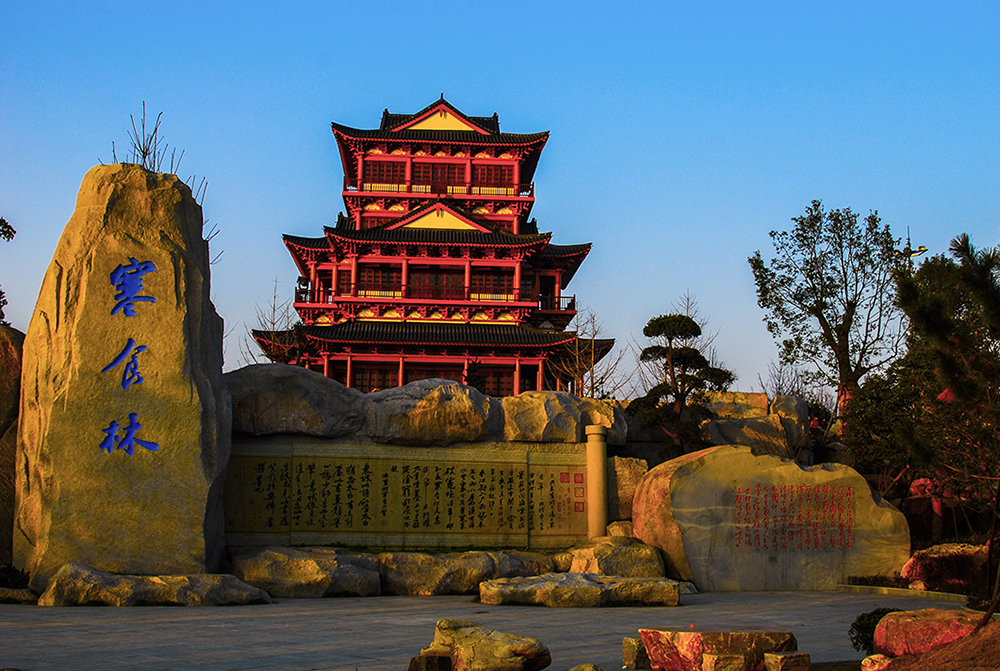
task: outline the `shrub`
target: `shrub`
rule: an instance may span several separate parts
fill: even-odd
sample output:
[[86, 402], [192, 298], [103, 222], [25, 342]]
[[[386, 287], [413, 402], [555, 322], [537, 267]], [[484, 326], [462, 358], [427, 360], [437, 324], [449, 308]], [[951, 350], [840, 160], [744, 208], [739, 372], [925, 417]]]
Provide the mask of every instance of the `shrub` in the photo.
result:
[[901, 609], [880, 607], [869, 612], [860, 614], [852, 624], [849, 631], [849, 635], [852, 645], [856, 650], [865, 652], [866, 655], [872, 655], [874, 646], [874, 635], [877, 625], [886, 614], [894, 612], [901, 612]]

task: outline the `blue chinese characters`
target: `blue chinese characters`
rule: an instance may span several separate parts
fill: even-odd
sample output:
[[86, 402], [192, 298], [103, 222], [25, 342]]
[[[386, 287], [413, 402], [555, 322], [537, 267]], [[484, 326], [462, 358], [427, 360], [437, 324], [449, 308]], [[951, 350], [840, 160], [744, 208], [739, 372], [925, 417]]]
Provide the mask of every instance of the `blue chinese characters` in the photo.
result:
[[[155, 297], [140, 295], [144, 289], [142, 277], [157, 270], [155, 266], [150, 260], [141, 262], [130, 256], [128, 265], [119, 264], [110, 274], [110, 281], [116, 291], [113, 298], [116, 302], [109, 313], [113, 316], [121, 312], [124, 317], [138, 316], [134, 305], [138, 302], [156, 303]], [[114, 418], [102, 432], [106, 435], [98, 447], [110, 453], [118, 449], [129, 455], [133, 455], [135, 444], [153, 452], [159, 449], [159, 445], [154, 442], [140, 439], [135, 435], [142, 427], [136, 412], [129, 412], [128, 417], [128, 424], [123, 427]], [[122, 350], [100, 373], [106, 373], [124, 362], [120, 386], [125, 390], [144, 381], [139, 371], [138, 355], [149, 349], [144, 345], [137, 345], [134, 339], [130, 337]], [[125, 432], [119, 437], [119, 431]]]

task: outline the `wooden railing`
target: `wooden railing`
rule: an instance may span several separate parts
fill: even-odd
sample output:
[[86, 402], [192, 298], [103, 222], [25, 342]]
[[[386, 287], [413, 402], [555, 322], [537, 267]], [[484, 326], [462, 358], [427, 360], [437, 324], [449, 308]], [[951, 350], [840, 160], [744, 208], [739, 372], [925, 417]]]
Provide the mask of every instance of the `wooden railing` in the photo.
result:
[[459, 184], [455, 185], [441, 184], [416, 184], [394, 183], [366, 182], [355, 180], [351, 180], [345, 177], [344, 184], [344, 191], [351, 192], [394, 193], [407, 193], [441, 195], [467, 195], [521, 197], [534, 197], [534, 184], [530, 183], [508, 186], [484, 186], [472, 184]]

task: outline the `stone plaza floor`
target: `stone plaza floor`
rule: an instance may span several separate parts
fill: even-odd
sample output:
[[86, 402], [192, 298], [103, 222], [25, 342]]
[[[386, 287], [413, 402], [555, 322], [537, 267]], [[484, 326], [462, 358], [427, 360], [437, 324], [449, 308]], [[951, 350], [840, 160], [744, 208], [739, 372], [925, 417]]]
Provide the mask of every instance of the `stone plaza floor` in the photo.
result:
[[553, 671], [564, 671], [582, 663], [599, 664], [609, 671], [621, 668], [622, 637], [636, 637], [638, 628], [708, 628], [757, 626], [792, 630], [801, 651], [811, 654], [813, 662], [859, 660], [864, 656], [851, 647], [847, 631], [857, 615], [880, 606], [912, 610], [931, 607], [957, 608], [960, 604], [932, 599], [832, 592], [745, 592], [682, 595], [679, 608], [612, 608], [588, 609], [482, 605], [469, 596], [283, 599], [267, 606], [175, 608], [163, 607], [109, 608], [82, 607], [52, 608], [0, 604], [0, 667], [34, 671], [156, 670], [213, 671], [248, 669], [267, 671], [340, 671], [365, 670], [406, 671], [410, 658], [432, 642], [435, 622], [443, 617], [470, 620], [506, 633], [534, 637], [549, 646]]

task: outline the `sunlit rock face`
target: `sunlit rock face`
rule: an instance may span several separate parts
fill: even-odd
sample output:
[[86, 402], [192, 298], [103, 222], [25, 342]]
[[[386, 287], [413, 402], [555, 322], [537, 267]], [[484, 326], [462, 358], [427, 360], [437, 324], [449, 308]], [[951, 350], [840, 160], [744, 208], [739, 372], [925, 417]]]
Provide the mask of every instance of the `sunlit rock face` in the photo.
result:
[[223, 324], [210, 301], [208, 244], [202, 239], [202, 213], [189, 188], [173, 175], [153, 174], [133, 164], [94, 167], [83, 180], [74, 213], [65, 229], [45, 277], [24, 343], [21, 415], [17, 457], [17, 507], [14, 534], [14, 564], [32, 574], [32, 588], [40, 591], [59, 567], [72, 561], [115, 573], [156, 574], [195, 574], [213, 570], [220, 560], [224, 542], [221, 492], [230, 446], [230, 412], [221, 370]]
[[851, 468], [836, 463], [804, 468], [793, 461], [766, 454], [757, 454], [747, 446], [717, 446], [668, 461], [649, 471], [637, 487], [633, 507], [634, 536], [664, 551], [667, 576], [693, 582], [702, 591], [787, 590], [813, 590], [834, 589], [850, 575], [893, 574], [901, 569], [909, 557], [909, 531], [904, 515], [873, 493], [864, 478]]

